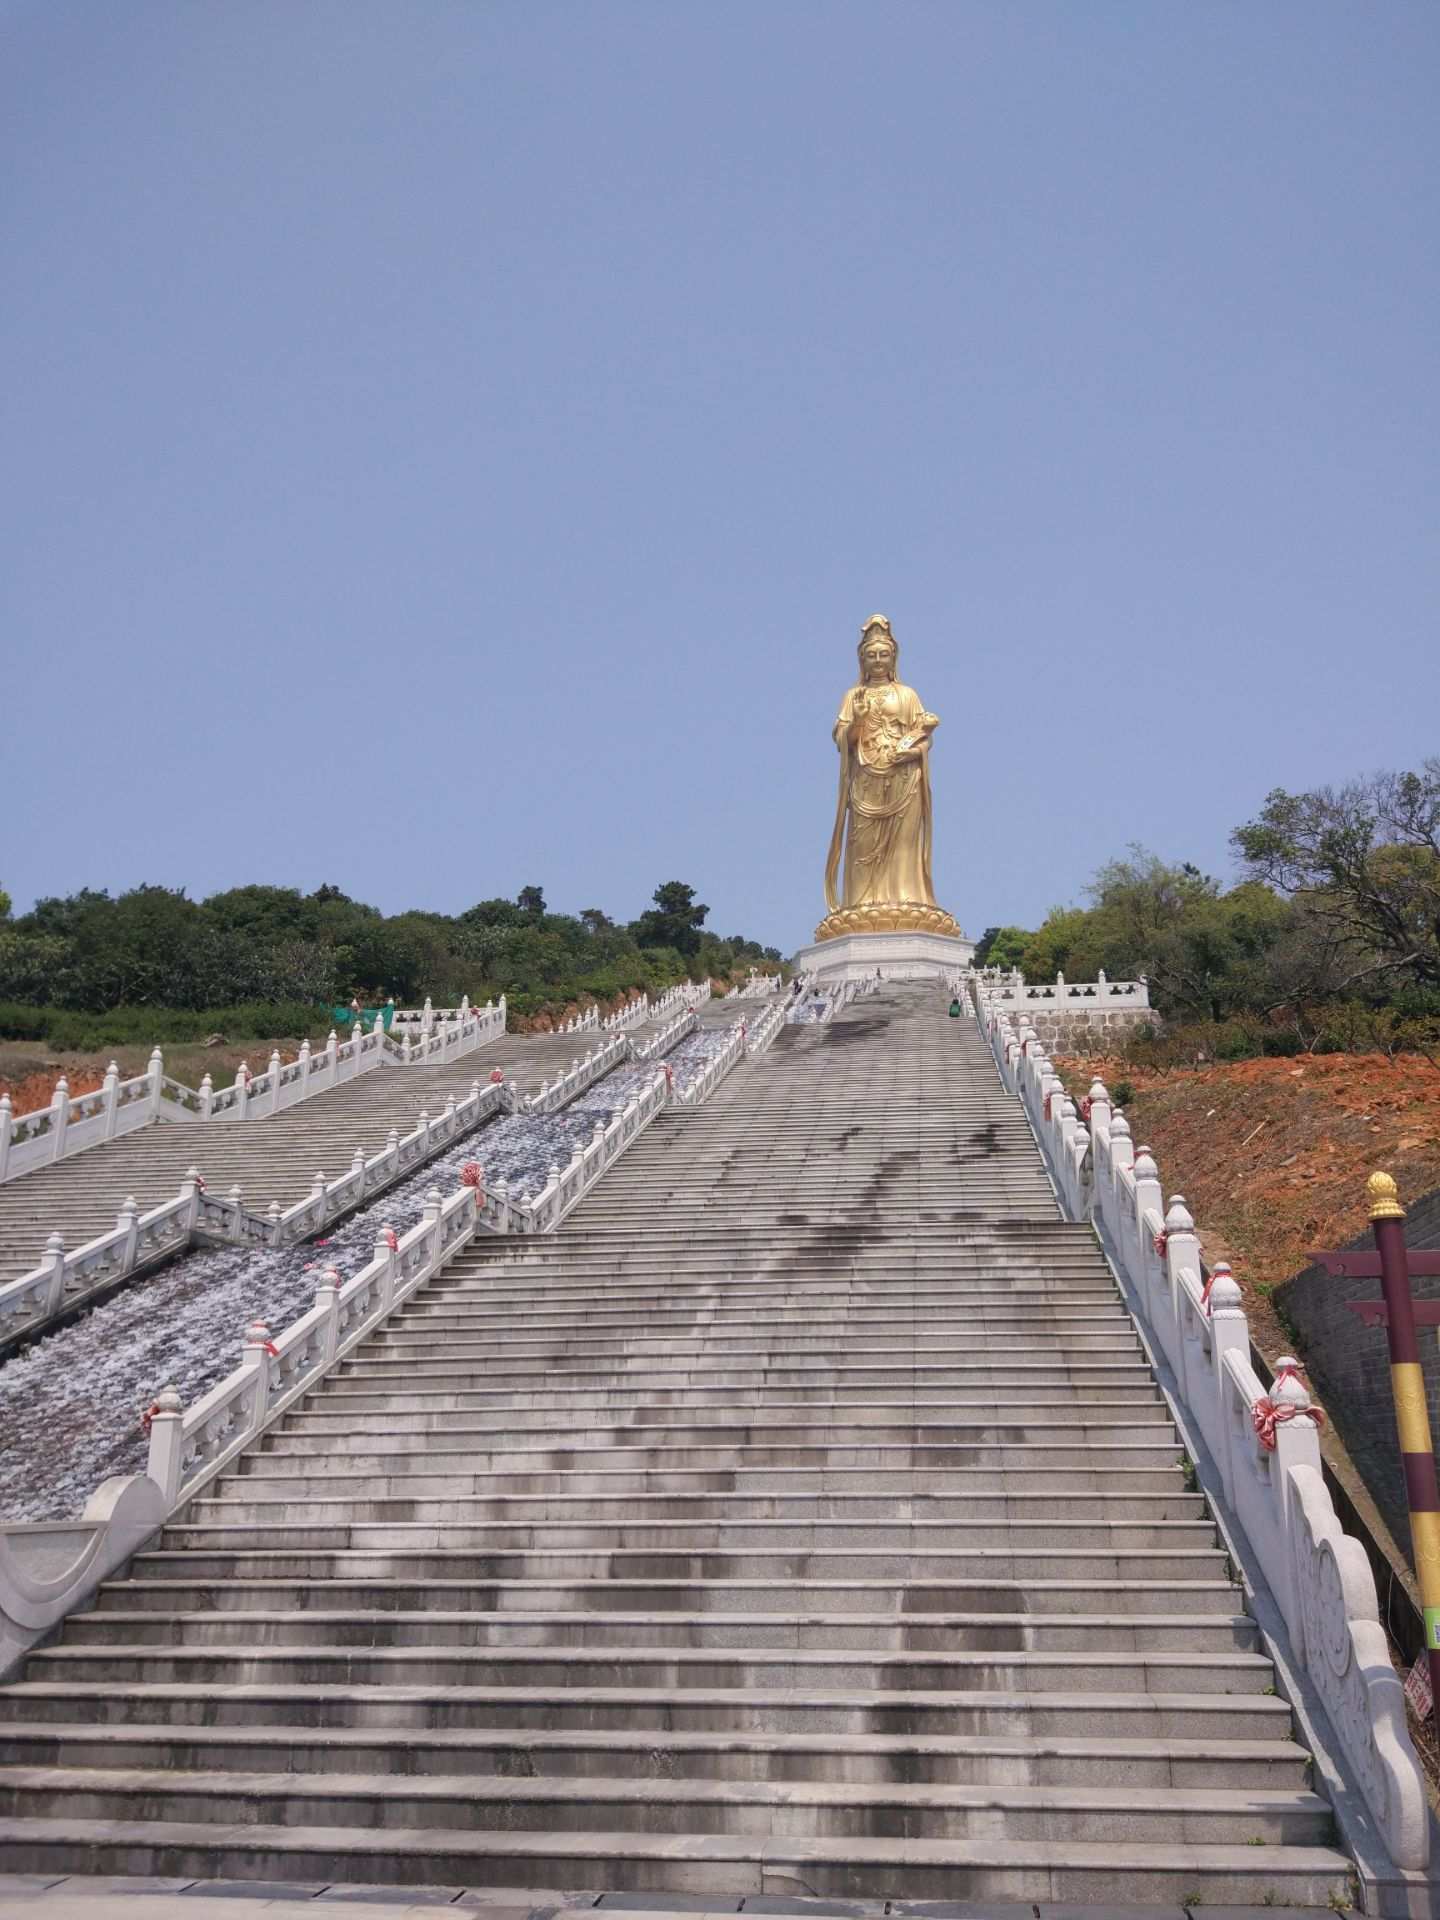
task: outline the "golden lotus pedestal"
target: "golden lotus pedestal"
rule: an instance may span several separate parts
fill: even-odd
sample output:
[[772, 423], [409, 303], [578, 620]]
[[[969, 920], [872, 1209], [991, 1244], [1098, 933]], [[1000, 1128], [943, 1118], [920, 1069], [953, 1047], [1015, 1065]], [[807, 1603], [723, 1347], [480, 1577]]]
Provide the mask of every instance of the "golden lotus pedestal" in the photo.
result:
[[939, 907], [909, 902], [874, 903], [852, 908], [840, 908], [830, 913], [815, 930], [814, 938], [819, 943], [847, 935], [906, 932], [925, 933], [963, 940], [963, 932], [952, 916]]
[[798, 951], [793, 961], [798, 970], [837, 980], [872, 976], [878, 972], [886, 979], [949, 979], [969, 967], [975, 947], [951, 915], [937, 907], [898, 901], [832, 911], [815, 931], [815, 944]]

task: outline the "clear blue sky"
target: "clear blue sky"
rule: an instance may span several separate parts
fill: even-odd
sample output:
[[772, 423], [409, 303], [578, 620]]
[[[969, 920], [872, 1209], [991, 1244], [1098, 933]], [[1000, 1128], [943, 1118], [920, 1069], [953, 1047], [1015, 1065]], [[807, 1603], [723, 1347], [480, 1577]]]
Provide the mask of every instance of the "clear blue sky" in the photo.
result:
[[4, 808], [0, 878], [21, 905], [81, 886], [334, 882], [382, 906], [454, 909], [538, 881], [554, 906], [635, 913], [662, 878], [694, 882], [716, 926], [793, 948], [818, 920], [836, 771], [829, 730], [867, 613], [892, 617], [908, 679], [944, 721], [934, 749], [937, 894], [967, 926], [1035, 920], [1132, 838], [1228, 875], [1227, 834], [1276, 785], [1308, 785], [1440, 751], [1437, 360], [1440, 356], [1440, 6], [1433, 1], [921, 0], [0, 0], [1, 484]]

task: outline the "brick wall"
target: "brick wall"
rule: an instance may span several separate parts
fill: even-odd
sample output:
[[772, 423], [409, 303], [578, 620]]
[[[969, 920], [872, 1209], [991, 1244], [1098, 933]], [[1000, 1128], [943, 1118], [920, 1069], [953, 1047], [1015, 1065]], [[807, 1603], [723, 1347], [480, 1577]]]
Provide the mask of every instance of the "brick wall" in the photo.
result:
[[[1338, 1278], [1312, 1266], [1275, 1288], [1274, 1303], [1294, 1331], [1311, 1383], [1394, 1536], [1413, 1560], [1390, 1381], [1387, 1336], [1384, 1327], [1366, 1328], [1345, 1303], [1350, 1300], [1381, 1298], [1380, 1279]], [[1408, 1209], [1406, 1243], [1419, 1249], [1440, 1247], [1440, 1193], [1438, 1189]], [[1432, 1432], [1440, 1436], [1440, 1348], [1435, 1329], [1420, 1328], [1419, 1340]], [[1440, 1298], [1440, 1278], [1413, 1278], [1412, 1289], [1416, 1298]], [[1367, 1229], [1348, 1246], [1370, 1248], [1374, 1240]]]

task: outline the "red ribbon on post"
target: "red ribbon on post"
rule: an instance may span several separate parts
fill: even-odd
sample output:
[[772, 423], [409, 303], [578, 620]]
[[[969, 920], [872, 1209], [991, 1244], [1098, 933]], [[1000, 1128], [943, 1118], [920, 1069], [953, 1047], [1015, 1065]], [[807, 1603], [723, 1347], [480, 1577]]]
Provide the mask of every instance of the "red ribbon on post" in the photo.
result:
[[[1325, 1419], [1323, 1409], [1314, 1404], [1302, 1406], [1287, 1402], [1277, 1402], [1267, 1395], [1258, 1400], [1251, 1409], [1252, 1422], [1261, 1444], [1267, 1451], [1275, 1451], [1277, 1427], [1303, 1414], [1313, 1418], [1317, 1427], [1323, 1426]], [[1298, 1382], [1301, 1370], [1296, 1362], [1288, 1362], [1277, 1369], [1272, 1386], [1272, 1392], [1289, 1379]]]

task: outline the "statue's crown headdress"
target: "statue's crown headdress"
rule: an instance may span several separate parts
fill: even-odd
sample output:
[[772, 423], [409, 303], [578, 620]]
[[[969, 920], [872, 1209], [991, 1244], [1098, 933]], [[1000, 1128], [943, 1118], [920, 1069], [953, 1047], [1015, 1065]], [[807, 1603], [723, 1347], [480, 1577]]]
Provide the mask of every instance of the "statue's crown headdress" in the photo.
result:
[[862, 627], [857, 651], [862, 652], [868, 640], [876, 630], [880, 631], [898, 655], [898, 645], [895, 641], [888, 618], [881, 613], [871, 614]]

